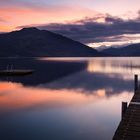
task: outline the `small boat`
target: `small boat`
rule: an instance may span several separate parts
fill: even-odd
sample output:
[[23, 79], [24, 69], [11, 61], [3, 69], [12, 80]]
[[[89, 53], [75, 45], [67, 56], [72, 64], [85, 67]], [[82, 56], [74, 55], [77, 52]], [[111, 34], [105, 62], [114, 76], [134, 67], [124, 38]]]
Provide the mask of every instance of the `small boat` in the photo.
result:
[[22, 69], [16, 69], [14, 70], [0, 70], [0, 76], [21, 76], [28, 75], [33, 73], [33, 70], [28, 70], [24, 69], [26, 70]]
[[[13, 65], [9, 65], [8, 63], [7, 68], [8, 69], [0, 70], [0, 76], [23, 76], [28, 75], [33, 73], [33, 70], [27, 69], [13, 69]], [[10, 67], [10, 68], [9, 69], [9, 67]]]

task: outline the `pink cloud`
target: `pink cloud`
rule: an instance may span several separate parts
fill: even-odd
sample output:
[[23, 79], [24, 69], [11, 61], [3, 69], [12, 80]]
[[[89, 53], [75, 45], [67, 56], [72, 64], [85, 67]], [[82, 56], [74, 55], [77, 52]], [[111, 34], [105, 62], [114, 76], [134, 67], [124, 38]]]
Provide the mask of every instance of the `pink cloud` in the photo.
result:
[[[97, 14], [97, 12], [93, 10], [87, 9], [89, 8], [77, 7], [72, 7], [66, 6], [68, 7], [55, 7], [39, 8], [35, 8], [29, 9], [31, 8], [17, 7], [6, 7], [0, 8], [0, 12], [1, 18], [8, 21], [8, 23], [6, 24], [1, 24], [0, 30], [7, 30], [5, 31], [11, 30], [18, 26], [33, 24], [39, 24], [57, 22], [64, 23], [64, 22], [78, 19], [82, 18], [88, 15], [89, 16], [93, 16]], [[2, 27], [3, 25], [3, 29]]]

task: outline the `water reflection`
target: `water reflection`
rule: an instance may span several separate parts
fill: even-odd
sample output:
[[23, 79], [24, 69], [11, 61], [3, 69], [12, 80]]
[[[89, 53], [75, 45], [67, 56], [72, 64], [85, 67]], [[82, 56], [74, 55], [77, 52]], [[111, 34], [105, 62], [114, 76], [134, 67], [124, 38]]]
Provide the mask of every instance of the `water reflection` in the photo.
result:
[[87, 62], [74, 61], [64, 62], [66, 61], [61, 61], [57, 62], [56, 60], [54, 61], [45, 61], [34, 58], [22, 58], [18, 59], [10, 58], [8, 59], [0, 59], [0, 68], [2, 69], [6, 69], [6, 67], [9, 63], [10, 64], [13, 66], [13, 69], [30, 69], [34, 70], [33, 74], [28, 76], [20, 77], [15, 77], [9, 76], [11, 77], [0, 77], [0, 80], [6, 81], [19, 82], [23, 83], [24, 85], [35, 86], [42, 83], [47, 83], [58, 79], [72, 74], [84, 70], [82, 69], [86, 69], [87, 65]]
[[[116, 94], [121, 94], [121, 93], [126, 91], [129, 92], [133, 92], [133, 79], [129, 80], [124, 79], [120, 74], [113, 74], [95, 73], [90, 73], [86, 71], [81, 71], [83, 72], [80, 72], [71, 76], [61, 79], [62, 80], [52, 82], [48, 84], [43, 84], [37, 85], [41, 87], [46, 87], [52, 89], [61, 89], [65, 88], [70, 89], [79, 89], [83, 91], [83, 94], [92, 94], [94, 90], [95, 93], [96, 92], [101, 89], [104, 90], [105, 90], [106, 96], [112, 96]], [[133, 78], [133, 75], [129, 75], [129, 76]]]
[[95, 72], [102, 73], [109, 73], [122, 74], [122, 76], [126, 77], [127, 74], [128, 77], [126, 78], [130, 79], [128, 78], [132, 79], [132, 75], [130, 78], [130, 74], [136, 74], [140, 73], [139, 68], [140, 70], [140, 64], [139, 62], [140, 58], [99, 58], [97, 59], [93, 59], [90, 61], [88, 63], [87, 71], [93, 73], [97, 73]]
[[[22, 84], [18, 83], [4, 82], [0, 82], [0, 110], [6, 111], [8, 109], [20, 109], [28, 107], [32, 107], [38, 105], [44, 106], [45, 105], [54, 106], [58, 107], [60, 105], [74, 105], [83, 104], [91, 102], [94, 103], [99, 101], [102, 99], [107, 99], [106, 92], [104, 89], [100, 89], [93, 91], [92, 90], [92, 94], [87, 95], [83, 93], [83, 91], [79, 89], [76, 90], [72, 89], [70, 90], [66, 88], [66, 89], [57, 90], [53, 89], [38, 88], [28, 87], [24, 87]], [[129, 93], [130, 92], [123, 92], [124, 96], [126, 94], [127, 101], [129, 98], [130, 100]]]
[[[1, 79], [0, 86], [0, 139], [7, 140], [40, 140], [38, 139], [45, 140], [80, 140], [111, 140], [120, 120], [121, 101], [127, 101], [129, 102], [133, 95], [133, 73], [139, 73], [140, 62], [138, 58], [87, 58], [82, 58], [78, 58], [74, 58], [71, 60], [70, 58], [64, 59], [63, 58], [55, 60], [56, 58], [45, 58], [37, 60], [9, 60], [20, 68], [24, 67], [33, 68], [37, 71], [32, 76], [13, 78], [11, 80]], [[3, 65], [9, 61], [5, 60], [1, 60]]]
[[[89, 95], [83, 94], [83, 92], [79, 90], [75, 90], [63, 89], [59, 90], [39, 88], [25, 87], [23, 85], [15, 83], [0, 83], [1, 90], [0, 95], [0, 123], [1, 125], [0, 130], [2, 139], [7, 140], [11, 139], [13, 140], [24, 139], [28, 139], [26, 138], [37, 140], [41, 138], [43, 140], [47, 139], [51, 140], [62, 139], [62, 140], [69, 139], [79, 139], [84, 140], [88, 139], [90, 140], [94, 138], [97, 140], [106, 139], [104, 140], [111, 139], [112, 135], [115, 131], [118, 122], [119, 122], [118, 118], [120, 118], [120, 100], [130, 100], [132, 94], [128, 92], [113, 96], [112, 95], [109, 99], [106, 95], [105, 90], [101, 89], [98, 90]], [[104, 136], [99, 134], [103, 132]]]

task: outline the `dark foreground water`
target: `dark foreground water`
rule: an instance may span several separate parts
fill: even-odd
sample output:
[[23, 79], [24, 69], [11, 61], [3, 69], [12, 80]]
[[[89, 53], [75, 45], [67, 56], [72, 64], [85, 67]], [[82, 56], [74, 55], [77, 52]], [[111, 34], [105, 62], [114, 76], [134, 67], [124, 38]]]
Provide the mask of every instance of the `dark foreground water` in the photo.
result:
[[133, 95], [133, 80], [134, 74], [140, 74], [140, 58], [75, 58], [71, 59], [61, 58], [45, 58], [31, 59], [27, 58], [23, 59], [10, 59], [0, 59], [0, 69], [6, 69], [7, 64], [12, 64], [14, 68], [21, 69], [32, 69], [35, 71], [32, 75], [21, 77], [0, 77], [0, 140], [111, 140], [121, 118], [121, 101], [130, 101]]

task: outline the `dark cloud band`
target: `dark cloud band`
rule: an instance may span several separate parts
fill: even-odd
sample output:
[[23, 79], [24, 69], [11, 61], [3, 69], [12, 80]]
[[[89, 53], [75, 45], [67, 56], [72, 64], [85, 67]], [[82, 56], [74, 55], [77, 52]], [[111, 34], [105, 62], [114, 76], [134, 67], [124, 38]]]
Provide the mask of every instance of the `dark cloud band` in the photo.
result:
[[[117, 36], [125, 34], [136, 34], [140, 33], [140, 16], [132, 20], [125, 20], [121, 18], [112, 16], [107, 14], [105, 15], [99, 15], [95, 17], [91, 18], [87, 18], [71, 23], [66, 24], [56, 23], [49, 24], [43, 25], [36, 25], [38, 28], [52, 31], [66, 36], [79, 41], [83, 43], [89, 43], [105, 41], [107, 38], [108, 37], [113, 36]], [[101, 18], [105, 20], [106, 21], [102, 23], [100, 22], [96, 22]], [[21, 27], [17, 27], [20, 28], [25, 27], [23, 26]]]

